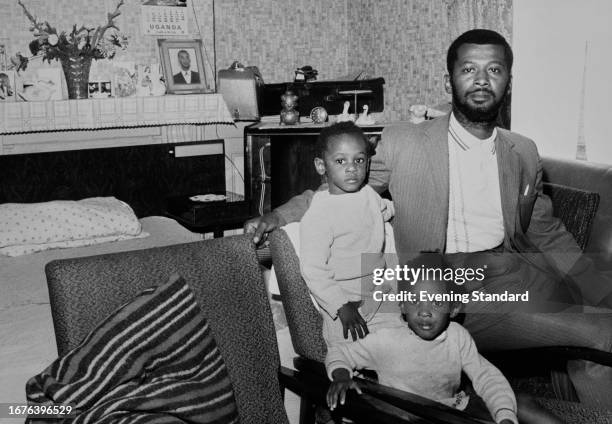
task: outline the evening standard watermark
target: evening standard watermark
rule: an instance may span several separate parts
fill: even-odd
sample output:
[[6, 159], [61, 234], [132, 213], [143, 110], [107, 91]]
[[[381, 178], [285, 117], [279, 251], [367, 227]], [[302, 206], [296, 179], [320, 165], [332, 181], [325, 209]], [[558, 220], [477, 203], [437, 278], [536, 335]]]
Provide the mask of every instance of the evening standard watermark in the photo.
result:
[[[401, 266], [396, 255], [385, 254], [382, 260], [380, 254], [362, 254], [362, 270], [363, 274], [361, 286], [363, 300], [383, 304], [379, 311], [396, 311], [399, 303], [409, 301], [445, 301], [463, 304], [464, 312], [487, 313], [530, 312], [610, 313], [593, 307], [598, 301], [612, 294], [612, 285], [604, 284], [605, 277], [595, 272], [586, 272], [590, 258], [586, 255], [554, 253], [477, 252], [473, 254], [462, 254], [444, 255], [445, 260], [450, 257], [449, 264], [442, 267], [412, 266], [411, 262]], [[437, 299], [429, 298], [429, 294], [419, 289], [417, 283], [423, 279], [449, 284], [449, 289]], [[595, 293], [595, 297], [584, 289], [602, 281], [601, 287]]]

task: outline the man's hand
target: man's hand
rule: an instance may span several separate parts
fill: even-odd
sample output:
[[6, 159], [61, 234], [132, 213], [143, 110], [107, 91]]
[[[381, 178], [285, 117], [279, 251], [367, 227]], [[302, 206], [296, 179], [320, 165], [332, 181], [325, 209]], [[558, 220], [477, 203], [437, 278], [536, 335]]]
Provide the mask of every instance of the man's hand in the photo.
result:
[[338, 316], [341, 321], [343, 328], [343, 335], [346, 340], [350, 331], [353, 341], [355, 341], [359, 338], [364, 338], [369, 333], [366, 322], [360, 314], [358, 308], [361, 302], [346, 302], [338, 311]]
[[261, 216], [253, 218], [245, 222], [243, 228], [245, 233], [253, 233], [253, 243], [259, 246], [260, 244], [267, 243], [266, 239], [269, 232], [283, 225], [281, 217], [273, 211]]
[[334, 410], [337, 405], [339, 400], [340, 405], [345, 404], [346, 392], [351, 389], [355, 390], [359, 394], [363, 394], [356, 382], [352, 379], [348, 370], [343, 368], [339, 368], [334, 370], [332, 374], [333, 380], [328, 390], [326, 398], [329, 409]]

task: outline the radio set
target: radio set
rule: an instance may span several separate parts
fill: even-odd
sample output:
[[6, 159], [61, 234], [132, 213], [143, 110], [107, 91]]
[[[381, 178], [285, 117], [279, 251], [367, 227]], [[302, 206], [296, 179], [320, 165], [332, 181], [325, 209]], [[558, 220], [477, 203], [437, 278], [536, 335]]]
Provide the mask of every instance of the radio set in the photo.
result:
[[258, 68], [254, 66], [245, 67], [239, 62], [235, 60], [229, 68], [218, 72], [218, 91], [223, 97], [234, 120], [259, 120], [260, 116], [260, 111], [258, 105], [258, 99], [261, 95], [262, 88], [264, 83]]

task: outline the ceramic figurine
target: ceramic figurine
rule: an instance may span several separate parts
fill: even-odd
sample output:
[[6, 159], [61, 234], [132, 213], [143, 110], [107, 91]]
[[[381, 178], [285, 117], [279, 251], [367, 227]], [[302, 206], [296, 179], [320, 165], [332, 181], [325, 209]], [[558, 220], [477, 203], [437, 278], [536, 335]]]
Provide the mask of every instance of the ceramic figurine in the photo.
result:
[[373, 125], [376, 123], [375, 122], [374, 118], [370, 115], [368, 115], [369, 106], [367, 105], [363, 105], [363, 112], [359, 116], [355, 123], [358, 125]]
[[141, 97], [150, 96], [160, 96], [165, 94], [166, 88], [158, 69], [154, 66], [148, 65], [139, 65], [138, 70], [138, 79], [136, 95]]
[[422, 122], [426, 120], [427, 106], [425, 105], [412, 105], [409, 109], [410, 114], [409, 117], [409, 121], [416, 124]]
[[150, 96], [161, 96], [166, 94], [166, 85], [160, 72], [156, 69], [152, 69], [150, 76], [151, 81], [150, 92]]
[[343, 122], [350, 121], [354, 122], [355, 121], [355, 117], [351, 114], [348, 113], [348, 112], [350, 106], [350, 102], [345, 100], [342, 114], [338, 115], [336, 122]]
[[280, 123], [286, 125], [293, 125], [299, 122], [299, 113], [295, 109], [297, 103], [298, 97], [292, 91], [288, 90], [281, 96], [281, 104], [283, 108], [280, 113]]

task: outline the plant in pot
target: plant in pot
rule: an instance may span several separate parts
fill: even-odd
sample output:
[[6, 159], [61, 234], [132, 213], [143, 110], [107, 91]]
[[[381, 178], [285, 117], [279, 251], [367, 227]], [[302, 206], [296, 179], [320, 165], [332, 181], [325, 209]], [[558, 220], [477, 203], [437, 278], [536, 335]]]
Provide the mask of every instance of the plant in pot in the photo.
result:
[[[118, 50], [126, 50], [128, 42], [127, 37], [120, 32], [114, 21], [120, 14], [119, 8], [124, 4], [124, 0], [119, 0], [115, 10], [107, 15], [107, 23], [96, 28], [73, 25], [72, 31], [68, 33], [64, 31], [60, 32], [46, 21], [41, 21], [31, 14], [21, 0], [17, 2], [23, 9], [25, 14], [32, 24], [30, 30], [35, 38], [29, 43], [29, 49], [34, 56], [42, 56], [43, 61], [59, 60], [65, 76], [70, 99], [80, 99], [88, 97], [88, 80], [92, 60], [96, 60], [105, 58], [112, 59]], [[17, 57], [19, 63], [14, 63], [18, 70], [26, 68], [28, 59], [18, 53]]]

